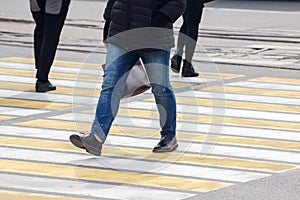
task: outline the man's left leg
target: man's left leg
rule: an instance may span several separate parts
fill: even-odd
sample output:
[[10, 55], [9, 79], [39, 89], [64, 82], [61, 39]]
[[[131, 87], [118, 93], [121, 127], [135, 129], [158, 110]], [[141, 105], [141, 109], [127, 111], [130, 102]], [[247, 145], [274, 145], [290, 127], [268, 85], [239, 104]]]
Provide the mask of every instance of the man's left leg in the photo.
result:
[[161, 139], [159, 143], [154, 147], [153, 152], [169, 152], [175, 150], [178, 146], [176, 138], [176, 101], [174, 93], [172, 87], [170, 83], [169, 74], [169, 65], [170, 51], [155, 51], [157, 52], [142, 53], [141, 57], [145, 66], [152, 88], [152, 92], [154, 95], [160, 117], [161, 135]]

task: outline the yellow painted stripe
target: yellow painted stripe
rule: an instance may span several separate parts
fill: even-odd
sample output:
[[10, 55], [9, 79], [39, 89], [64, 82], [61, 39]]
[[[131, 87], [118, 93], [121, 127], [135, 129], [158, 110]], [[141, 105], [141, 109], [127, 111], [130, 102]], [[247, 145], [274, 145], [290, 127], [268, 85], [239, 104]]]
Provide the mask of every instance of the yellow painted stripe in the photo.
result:
[[13, 119], [17, 117], [12, 116], [2, 115], [0, 115], [0, 121]]
[[[227, 144], [241, 146], [245, 146], [276, 149], [296, 151], [300, 151], [300, 142], [292, 142], [272, 140], [262, 139], [245, 138], [241, 137], [225, 136], [211, 136], [204, 134], [199, 133], [195, 134], [191, 133], [178, 131], [177, 134], [178, 139], [183, 140], [189, 141], [206, 142], [211, 142], [208, 140], [213, 140], [218, 144]], [[53, 120], [36, 119], [31, 121], [23, 122], [16, 123], [15, 125], [22, 126], [36, 127], [43, 128], [50, 128], [68, 130], [77, 131], [77, 126], [82, 130], [90, 130], [90, 123], [77, 123], [65, 121]], [[112, 126], [110, 134], [115, 134], [120, 135], [142, 137], [148, 137], [159, 138], [159, 130], [153, 130], [145, 128], [135, 128], [119, 126]]]
[[26, 200], [60, 200], [58, 199], [65, 200], [84, 200], [81, 198], [77, 198], [62, 196], [58, 196], [42, 194], [33, 193], [25, 192], [18, 192], [14, 191], [0, 190], [0, 199], [5, 200], [21, 200], [19, 199]]
[[218, 86], [214, 87], [200, 89], [198, 90], [206, 91], [219, 92], [232, 93], [245, 94], [256, 95], [275, 96], [283, 97], [300, 98], [300, 92], [290, 91], [277, 90], [259, 89], [252, 88], [234, 87], [227, 86], [221, 87], [216, 87]]
[[[275, 173], [282, 172], [294, 169], [299, 168], [300, 166], [289, 164], [278, 163], [274, 162], [260, 161], [245, 159], [240, 159], [223, 157], [213, 156], [208, 156], [202, 157], [202, 156], [193, 154], [176, 152], [160, 154], [155, 154], [148, 150], [135, 148], [127, 148], [123, 147], [111, 146], [103, 145], [102, 155], [109, 156], [125, 157], [131, 159], [138, 159], [156, 161], [161, 161], [174, 163], [189, 164], [220, 167], [259, 171]], [[22, 138], [5, 136], [0, 136], [0, 145], [5, 146], [27, 148], [33, 148], [39, 150], [48, 150], [70, 152], [84, 152], [80, 149], [76, 148], [69, 142], [53, 141], [49, 140], [37, 139]]]
[[190, 87], [194, 85], [195, 85], [195, 84], [180, 82], [173, 82], [175, 81], [171, 82], [172, 87], [175, 88], [179, 88]]
[[226, 79], [231, 79], [241, 77], [245, 76], [244, 75], [236, 74], [220, 73], [217, 73], [203, 72], [200, 71], [199, 73], [199, 77], [207, 78]]
[[105, 182], [127, 184], [145, 186], [160, 188], [165, 188], [179, 190], [199, 192], [207, 192], [215, 190], [232, 185], [233, 184], [228, 183], [196, 179], [167, 176], [159, 175], [138, 173], [121, 171], [100, 169], [96, 169], [73, 166], [67, 166], [56, 164], [52, 164], [28, 162], [20, 161], [6, 160], [2, 159], [0, 162], [1, 170], [3, 171], [15, 173], [22, 173], [52, 177], [68, 178], [84, 180], [101, 181]]
[[[54, 72], [52, 72], [48, 75], [50, 75], [50, 78], [67, 80], [71, 80], [86, 81], [98, 82], [98, 81], [102, 82], [102, 77], [99, 73], [99, 75], [92, 76], [94, 75], [87, 75], [79, 74], [81, 75], [76, 74], [64, 73]], [[16, 69], [0, 68], [0, 74], [6, 75], [23, 76], [30, 77], [34, 77], [35, 75], [35, 71], [25, 70]]]
[[[102, 69], [102, 68], [101, 64], [84, 63], [76, 62], [58, 61], [54, 61], [54, 66], [71, 67], [77, 68], [81, 68]], [[199, 77], [203, 78], [207, 78], [228, 79], [236, 78], [244, 76], [244, 75], [237, 74], [219, 73], [203, 72], [199, 72]], [[18, 63], [33, 64], [34, 66], [34, 60], [31, 58], [30, 58], [10, 57], [8, 58], [0, 58], [0, 61], [3, 62], [11, 62]]]
[[259, 82], [272, 83], [289, 84], [296, 85], [300, 85], [300, 81], [299, 79], [289, 78], [283, 78], [267, 77], [259, 77], [261, 78], [257, 78], [249, 80], [250, 81]]
[[[79, 68], [83, 68], [102, 69], [101, 64], [81, 63], [79, 62], [58, 61], [54, 61], [53, 65], [56, 66], [68, 67]], [[10, 57], [8, 58], [0, 58], [1, 63], [2, 62], [6, 62], [21, 63], [30, 64], [34, 65], [34, 59], [30, 58], [11, 57]]]
[[[100, 91], [98, 90], [87, 89], [75, 88], [68, 87], [58, 86], [56, 90], [54, 91], [49, 92], [52, 93], [57, 94], [76, 95], [93, 97], [97, 97], [100, 95]], [[35, 86], [31, 84], [23, 83], [2, 82], [1, 82], [0, 80], [0, 88], [3, 89], [15, 90], [22, 91], [27, 91], [34, 92], [35, 90], [34, 88]]]
[[49, 102], [37, 101], [18, 99], [4, 98], [0, 98], [0, 105], [3, 106], [17, 107], [28, 108], [44, 109], [49, 110], [59, 110], [68, 109], [73, 107], [77, 107], [75, 104], [74, 106], [71, 104], [61, 103]]
[[[292, 106], [272, 104], [261, 103], [251, 102], [231, 101], [225, 99], [223, 100], [210, 100], [197, 98], [185, 97], [176, 97], [176, 100], [178, 104], [182, 104], [200, 106], [206, 106], [215, 107], [213, 106], [220, 107], [229, 108], [242, 109], [257, 110], [268, 111], [279, 112], [296, 113], [300, 113], [300, 106]], [[153, 98], [149, 99], [146, 99], [143, 101], [154, 102]]]

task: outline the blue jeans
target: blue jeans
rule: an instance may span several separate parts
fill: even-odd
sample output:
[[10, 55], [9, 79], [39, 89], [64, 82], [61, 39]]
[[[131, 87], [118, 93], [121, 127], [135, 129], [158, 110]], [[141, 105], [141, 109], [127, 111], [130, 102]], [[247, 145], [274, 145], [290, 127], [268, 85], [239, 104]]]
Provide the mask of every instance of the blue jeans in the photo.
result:
[[99, 135], [103, 142], [105, 141], [113, 121], [118, 111], [121, 96], [129, 70], [131, 69], [139, 58], [143, 61], [148, 77], [151, 83], [152, 90], [151, 90], [154, 95], [160, 117], [161, 135], [168, 135], [175, 136], [176, 132], [176, 102], [174, 93], [170, 83], [169, 74], [169, 67], [170, 51], [166, 51], [160, 50], [152, 52], [140, 51], [138, 50], [129, 52], [112, 44], [109, 44], [106, 59], [102, 89], [98, 102], [96, 110], [96, 115], [91, 129], [91, 133], [95, 133]]

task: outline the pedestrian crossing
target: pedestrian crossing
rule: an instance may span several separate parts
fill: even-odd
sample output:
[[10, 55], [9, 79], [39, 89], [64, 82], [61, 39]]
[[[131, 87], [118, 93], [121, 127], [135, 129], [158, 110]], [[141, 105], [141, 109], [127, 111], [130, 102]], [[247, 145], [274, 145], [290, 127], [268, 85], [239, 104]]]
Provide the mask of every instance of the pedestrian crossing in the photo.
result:
[[[183, 199], [194, 196], [200, 193], [209, 192], [234, 185], [267, 177], [280, 173], [299, 168], [300, 164], [300, 81], [296, 79], [269, 77], [261, 77], [247, 78], [247, 75], [204, 72], [197, 78], [183, 78], [175, 74], [171, 74], [172, 85], [176, 94], [178, 115], [177, 132], [179, 147], [174, 153], [154, 154], [151, 151], [159, 139], [159, 121], [155, 102], [149, 91], [134, 98], [121, 100], [119, 112], [104, 146], [102, 157], [94, 157], [72, 146], [68, 140], [69, 135], [82, 131], [89, 131], [94, 115], [95, 107], [101, 86], [103, 72], [101, 66], [96, 64], [56, 61], [51, 74], [51, 81], [57, 86], [57, 90], [49, 93], [34, 93], [34, 68], [32, 59], [24, 58], [0, 58], [0, 177], [0, 199], [20, 199], [97, 199], [101, 198], [118, 199], [162, 199]], [[227, 81], [223, 86], [213, 85], [208, 87], [207, 83], [223, 82]]]

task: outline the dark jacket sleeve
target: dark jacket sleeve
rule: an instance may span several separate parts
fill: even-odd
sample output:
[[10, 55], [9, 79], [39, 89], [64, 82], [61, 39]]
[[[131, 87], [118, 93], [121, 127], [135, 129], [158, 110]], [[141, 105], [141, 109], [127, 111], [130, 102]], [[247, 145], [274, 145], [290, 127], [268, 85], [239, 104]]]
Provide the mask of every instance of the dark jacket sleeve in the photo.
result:
[[107, 1], [106, 7], [104, 11], [104, 15], [103, 16], [106, 21], [111, 21], [110, 16], [110, 15], [112, 8], [113, 5], [116, 0], [108, 0], [108, 3]]
[[103, 29], [103, 42], [108, 42], [105, 40], [107, 40], [109, 29], [110, 21], [106, 21]]
[[162, 13], [166, 16], [171, 20], [171, 23], [174, 23], [183, 13], [185, 9], [186, 4], [186, 0], [168, 0], [166, 4], [159, 9], [158, 11]]

